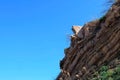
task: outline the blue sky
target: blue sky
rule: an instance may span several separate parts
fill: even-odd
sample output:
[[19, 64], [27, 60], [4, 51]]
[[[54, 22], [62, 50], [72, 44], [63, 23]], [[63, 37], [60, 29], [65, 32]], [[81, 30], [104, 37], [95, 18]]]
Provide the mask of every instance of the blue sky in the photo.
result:
[[69, 42], [68, 35], [72, 34], [71, 27], [73, 25], [82, 25], [89, 21], [94, 20], [103, 15], [102, 11], [104, 11], [106, 6], [104, 5], [105, 1], [106, 0], [90, 0], [92, 1], [84, 0], [0, 0], [0, 80], [54, 80], [59, 73], [59, 62], [64, 56], [64, 48], [68, 47], [69, 46]]

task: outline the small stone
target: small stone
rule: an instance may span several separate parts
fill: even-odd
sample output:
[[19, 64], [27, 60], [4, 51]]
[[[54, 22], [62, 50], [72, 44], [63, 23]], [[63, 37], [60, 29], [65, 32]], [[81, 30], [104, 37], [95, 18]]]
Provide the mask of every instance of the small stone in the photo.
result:
[[77, 73], [76, 75], [77, 79], [79, 76]]

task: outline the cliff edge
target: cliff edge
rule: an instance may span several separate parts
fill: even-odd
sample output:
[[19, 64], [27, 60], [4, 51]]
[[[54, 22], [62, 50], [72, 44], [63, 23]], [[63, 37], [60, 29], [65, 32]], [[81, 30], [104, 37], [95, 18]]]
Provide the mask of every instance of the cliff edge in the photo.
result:
[[56, 80], [92, 80], [93, 76], [93, 74], [97, 71], [104, 65], [105, 65], [109, 66], [109, 70], [110, 69], [120, 64], [120, 0], [116, 0], [116, 1], [111, 7], [108, 11], [105, 16], [104, 16], [98, 20], [92, 21], [84, 25], [83, 27], [79, 26], [73, 26], [72, 29], [74, 33], [75, 34], [71, 36], [71, 43], [69, 48], [67, 48], [64, 50], [65, 56], [60, 62], [60, 67], [61, 71]]

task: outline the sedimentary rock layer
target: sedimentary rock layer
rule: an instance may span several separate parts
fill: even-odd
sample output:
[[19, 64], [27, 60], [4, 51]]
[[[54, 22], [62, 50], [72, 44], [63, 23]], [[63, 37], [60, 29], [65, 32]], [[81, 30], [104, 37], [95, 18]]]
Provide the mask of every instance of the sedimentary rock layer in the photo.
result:
[[90, 77], [91, 79], [93, 73], [97, 70], [103, 65], [108, 65], [114, 60], [120, 56], [120, 0], [116, 0], [118, 1], [114, 3], [105, 16], [104, 15], [101, 19], [90, 22], [84, 25], [82, 28], [78, 26], [73, 26], [73, 28], [72, 29], [75, 34], [71, 36], [71, 42], [70, 47], [65, 49], [64, 51], [65, 53], [65, 57], [60, 62], [60, 67], [61, 71], [59, 75], [56, 80], [90, 80]]

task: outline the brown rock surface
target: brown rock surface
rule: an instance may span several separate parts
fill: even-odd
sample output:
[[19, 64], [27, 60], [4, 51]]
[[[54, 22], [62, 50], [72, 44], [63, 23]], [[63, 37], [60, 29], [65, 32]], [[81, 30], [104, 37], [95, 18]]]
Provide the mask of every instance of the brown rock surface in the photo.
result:
[[[103, 65], [111, 65], [116, 64], [118, 63], [114, 63], [115, 59], [119, 57], [120, 59], [120, 0], [117, 0], [117, 2], [113, 4], [111, 8], [105, 16], [99, 20], [93, 21], [86, 24], [81, 28], [83, 29], [78, 30], [74, 29], [75, 31], [75, 37], [72, 41], [71, 39], [71, 44], [69, 48], [65, 49], [65, 57], [60, 61], [60, 65], [61, 71], [56, 80], [91, 80], [88, 78], [91, 78], [93, 73], [97, 70]], [[76, 35], [77, 32], [77, 37]]]

